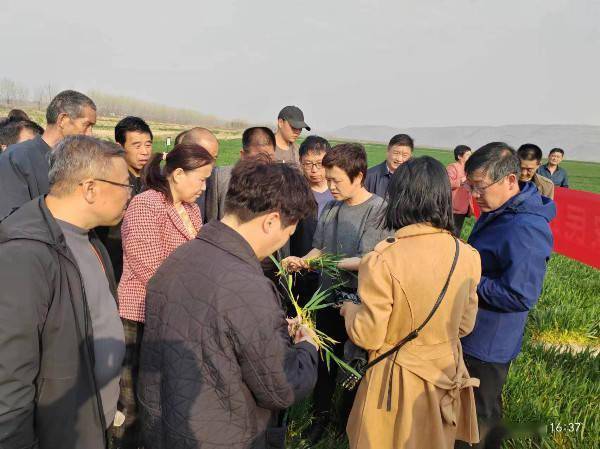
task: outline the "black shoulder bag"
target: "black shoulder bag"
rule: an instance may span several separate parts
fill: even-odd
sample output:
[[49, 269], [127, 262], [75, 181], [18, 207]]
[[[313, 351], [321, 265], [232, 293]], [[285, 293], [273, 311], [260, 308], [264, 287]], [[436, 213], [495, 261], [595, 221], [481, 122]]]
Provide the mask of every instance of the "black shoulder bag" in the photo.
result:
[[[455, 245], [456, 249], [454, 259], [448, 276], [441, 292], [428, 316], [421, 325], [412, 331], [395, 346], [368, 363], [353, 367], [361, 376], [361, 378], [346, 370], [346, 374], [341, 383], [344, 389], [352, 391], [356, 389], [361, 379], [365, 374], [368, 369], [392, 355], [397, 353], [405, 344], [415, 339], [419, 333], [430, 320], [439, 307], [446, 293], [457, 263], [459, 255], [459, 243], [458, 239], [454, 237]], [[392, 375], [393, 371], [390, 371], [389, 377], [388, 394], [388, 411], [391, 405]]]

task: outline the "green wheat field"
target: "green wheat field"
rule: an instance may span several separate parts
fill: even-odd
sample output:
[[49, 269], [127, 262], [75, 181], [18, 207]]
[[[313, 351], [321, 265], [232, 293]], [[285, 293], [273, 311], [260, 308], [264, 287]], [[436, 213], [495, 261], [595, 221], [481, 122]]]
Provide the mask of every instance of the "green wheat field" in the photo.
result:
[[[543, 293], [535, 309], [530, 313], [522, 352], [512, 364], [504, 394], [505, 419], [510, 423], [537, 426], [543, 435], [539, 439], [525, 436], [507, 441], [503, 447], [513, 449], [545, 448], [576, 449], [597, 449], [600, 445], [600, 356], [596, 355], [600, 349], [600, 271], [559, 255], [554, 255], [549, 262]], [[600, 164], [586, 162], [566, 161], [561, 164], [568, 171], [571, 188], [600, 193]], [[310, 425], [311, 413], [311, 401], [307, 400], [290, 409], [288, 448], [307, 448], [300, 435], [303, 429]], [[240, 131], [214, 130], [221, 143], [218, 165], [234, 164], [238, 159], [241, 146]], [[165, 139], [171, 136], [171, 141], [185, 126], [150, 122], [155, 136], [154, 151], [165, 151]], [[313, 449], [344, 449], [348, 446], [344, 436], [338, 434], [332, 425], [331, 433]], [[100, 117], [94, 131], [95, 136], [112, 139], [117, 118]], [[442, 150], [417, 148], [414, 156], [430, 155], [446, 165], [454, 161], [451, 152]], [[365, 144], [370, 166], [385, 160], [386, 146], [379, 144]], [[584, 349], [576, 353], [561, 351], [556, 348], [568, 344]], [[474, 221], [468, 219], [463, 230], [463, 239], [467, 239]], [[43, 114], [39, 111], [28, 111], [34, 120], [44, 124]], [[6, 113], [5, 108], [0, 108], [0, 116]]]
[[[600, 271], [559, 255], [554, 255], [549, 262], [543, 293], [536, 307], [530, 314], [522, 352], [512, 364], [504, 394], [505, 420], [510, 423], [532, 426], [540, 429], [541, 437], [523, 436], [506, 441], [504, 447], [514, 449], [536, 448], [597, 449], [600, 445], [600, 357], [595, 355], [600, 346]], [[566, 161], [561, 165], [568, 171], [571, 188], [600, 193], [600, 164]], [[307, 443], [301, 439], [301, 431], [310, 425], [311, 413], [310, 399], [290, 409], [288, 448], [308, 448]], [[239, 159], [241, 139], [221, 140], [218, 165], [232, 164]], [[337, 434], [332, 424], [330, 434], [313, 449], [347, 449], [345, 436]], [[380, 144], [365, 144], [370, 167], [384, 160], [386, 147]], [[417, 148], [414, 156], [430, 155], [446, 165], [454, 161], [450, 151]], [[565, 344], [576, 345], [584, 350], [577, 353], [561, 351], [556, 347]], [[473, 224], [472, 220], [464, 227], [462, 238], [467, 239]], [[165, 140], [156, 140], [155, 150], [164, 152]]]

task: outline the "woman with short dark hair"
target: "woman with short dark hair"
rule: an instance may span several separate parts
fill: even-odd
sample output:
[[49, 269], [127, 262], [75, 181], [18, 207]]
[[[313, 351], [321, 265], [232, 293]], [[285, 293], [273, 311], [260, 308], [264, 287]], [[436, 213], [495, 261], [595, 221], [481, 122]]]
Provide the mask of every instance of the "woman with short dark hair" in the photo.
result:
[[351, 448], [452, 449], [456, 439], [474, 443], [479, 440], [473, 391], [479, 380], [470, 378], [464, 363], [459, 338], [471, 332], [477, 312], [477, 287], [481, 271], [479, 254], [470, 246], [454, 238], [450, 185], [444, 166], [433, 158], [425, 156], [405, 162], [395, 172], [390, 183], [384, 225], [388, 230], [397, 229], [394, 237], [380, 243], [360, 263], [358, 289], [361, 304], [345, 303], [341, 311], [350, 340], [368, 351], [371, 362], [394, 348], [411, 333], [414, 338], [369, 368], [361, 381], [348, 423], [347, 430]]
[[[328, 185], [334, 200], [327, 203], [320, 214], [313, 240], [312, 248], [303, 258], [291, 256], [283, 260], [283, 265], [291, 271], [307, 269], [309, 259], [328, 253], [344, 257], [338, 264], [340, 269], [357, 272], [361, 257], [373, 250], [376, 244], [391, 234], [384, 231], [381, 226], [381, 215], [385, 208], [385, 201], [380, 197], [367, 191], [364, 186], [367, 169], [367, 156], [364, 147], [357, 143], [344, 143], [336, 146], [326, 153], [322, 161]], [[319, 361], [319, 377], [315, 388], [314, 399], [315, 419], [306, 434], [307, 439], [314, 445], [321, 439], [333, 413], [332, 401], [336, 383], [337, 365], [332, 364], [329, 368], [324, 360]], [[316, 317], [317, 327], [340, 343], [332, 345], [335, 353], [341, 358], [344, 354], [344, 344], [347, 340], [344, 323], [335, 308], [325, 308], [318, 311]], [[357, 277], [346, 272], [341, 280], [346, 284], [339, 286], [340, 280], [335, 280], [321, 273], [321, 286], [323, 290], [337, 285], [335, 296], [332, 300], [339, 301], [350, 296], [356, 297]], [[349, 395], [344, 395], [338, 421], [344, 426], [353, 398]]]

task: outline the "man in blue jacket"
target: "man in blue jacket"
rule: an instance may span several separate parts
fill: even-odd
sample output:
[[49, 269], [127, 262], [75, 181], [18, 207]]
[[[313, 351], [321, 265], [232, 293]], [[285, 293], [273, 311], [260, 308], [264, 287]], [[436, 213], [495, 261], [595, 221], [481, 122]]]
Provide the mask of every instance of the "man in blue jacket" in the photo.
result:
[[519, 354], [528, 313], [535, 305], [541, 293], [547, 264], [552, 251], [553, 239], [549, 223], [556, 214], [555, 204], [551, 199], [541, 196], [533, 184], [528, 183], [519, 188], [520, 161], [514, 150], [505, 143], [495, 142], [486, 145], [474, 152], [465, 165], [467, 184], [482, 213], [469, 238], [469, 243], [480, 252], [482, 264], [482, 277], [478, 287], [479, 307], [474, 331], [462, 339], [465, 362], [471, 376], [481, 379], [480, 387], [475, 394], [481, 441], [477, 447], [499, 447], [499, 425], [502, 415], [501, 395], [511, 361]]

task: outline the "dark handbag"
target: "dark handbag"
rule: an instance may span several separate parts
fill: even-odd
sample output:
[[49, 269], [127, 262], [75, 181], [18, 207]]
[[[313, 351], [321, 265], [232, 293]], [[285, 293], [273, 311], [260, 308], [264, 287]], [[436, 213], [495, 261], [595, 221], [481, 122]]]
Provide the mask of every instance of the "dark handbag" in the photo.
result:
[[[456, 249], [454, 259], [448, 276], [441, 292], [430, 313], [420, 326], [413, 330], [396, 345], [391, 349], [382, 354], [370, 362], [365, 364], [364, 361], [357, 359], [355, 363], [350, 364], [362, 377], [358, 377], [349, 371], [345, 371], [345, 376], [341, 382], [343, 388], [350, 391], [355, 390], [368, 369], [392, 355], [397, 353], [405, 344], [415, 339], [419, 333], [430, 320], [440, 306], [441, 302], [445, 295], [458, 260], [459, 254], [459, 242], [457, 238], [453, 237], [455, 242]], [[388, 411], [391, 407], [391, 399], [392, 371], [389, 375], [388, 404]]]

